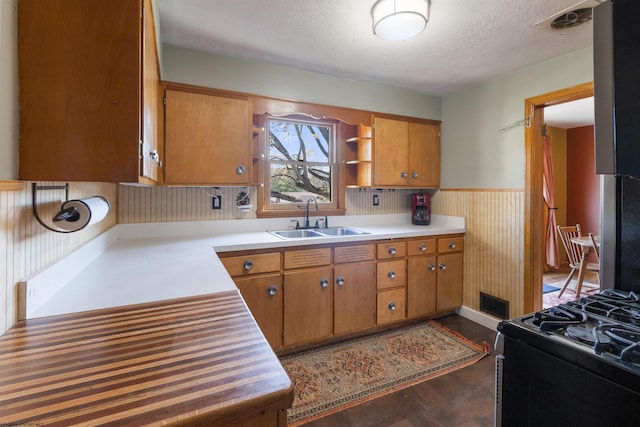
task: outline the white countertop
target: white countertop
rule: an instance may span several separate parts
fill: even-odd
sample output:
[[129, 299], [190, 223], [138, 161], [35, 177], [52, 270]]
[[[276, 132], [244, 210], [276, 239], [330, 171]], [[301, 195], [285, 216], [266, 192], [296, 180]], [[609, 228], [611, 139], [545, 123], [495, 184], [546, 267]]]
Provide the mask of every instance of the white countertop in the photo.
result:
[[96, 239], [54, 265], [26, 280], [26, 318], [32, 318], [220, 292], [237, 289], [215, 252], [272, 248], [352, 241], [360, 241], [466, 232], [465, 218], [433, 215], [430, 226], [411, 225], [406, 215], [395, 215], [329, 217], [329, 226], [346, 226], [370, 233], [365, 235], [284, 240], [269, 233], [265, 230], [281, 230], [291, 227], [288, 219], [235, 220], [168, 223], [123, 224], [114, 227]]

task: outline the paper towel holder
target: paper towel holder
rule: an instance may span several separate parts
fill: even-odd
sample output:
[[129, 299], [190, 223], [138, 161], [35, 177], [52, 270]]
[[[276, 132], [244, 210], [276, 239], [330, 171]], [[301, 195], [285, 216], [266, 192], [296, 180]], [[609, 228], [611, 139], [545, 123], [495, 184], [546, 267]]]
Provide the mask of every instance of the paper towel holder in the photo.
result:
[[[60, 209], [53, 218], [54, 222], [66, 220], [67, 221], [75, 221], [79, 219], [80, 215], [75, 207], [64, 208], [65, 203], [69, 201], [68, 193], [69, 191], [69, 184], [40, 186], [35, 183], [35, 181], [32, 185], [32, 207], [34, 216], [39, 223], [48, 230], [60, 233], [70, 233], [78, 231], [83, 228], [81, 228], [74, 230], [66, 230], [53, 228], [42, 220], [37, 209], [37, 192], [47, 190], [65, 190], [65, 199]], [[95, 196], [104, 199], [108, 206], [108, 201], [100, 196]]]

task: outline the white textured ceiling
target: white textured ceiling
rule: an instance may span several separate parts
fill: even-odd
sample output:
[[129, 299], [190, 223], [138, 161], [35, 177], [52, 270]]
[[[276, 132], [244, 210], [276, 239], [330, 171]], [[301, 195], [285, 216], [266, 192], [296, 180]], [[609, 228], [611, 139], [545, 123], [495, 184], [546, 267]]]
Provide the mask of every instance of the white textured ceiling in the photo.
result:
[[[370, 13], [374, 0], [158, 0], [153, 3], [159, 8], [161, 42], [235, 57], [253, 59], [352, 79], [396, 86], [434, 95], [444, 95], [592, 44], [592, 23], [559, 32], [552, 31], [540, 23], [549, 18], [586, 5], [582, 0], [432, 0], [430, 20], [425, 31], [415, 38], [405, 41], [384, 41], [373, 35]], [[588, 5], [592, 6], [603, 0], [588, 0]]]

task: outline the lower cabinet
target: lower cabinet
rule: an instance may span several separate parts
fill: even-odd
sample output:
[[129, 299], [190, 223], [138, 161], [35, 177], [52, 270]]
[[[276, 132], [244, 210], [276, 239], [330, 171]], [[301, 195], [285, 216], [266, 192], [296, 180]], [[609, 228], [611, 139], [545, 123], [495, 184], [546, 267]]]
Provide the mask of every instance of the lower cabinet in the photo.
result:
[[437, 290], [437, 305], [436, 309], [439, 311], [459, 307], [462, 305], [463, 277], [463, 253], [455, 253], [442, 255], [438, 255]]
[[383, 291], [377, 293], [377, 323], [382, 324], [399, 321], [405, 319], [406, 291], [404, 287]]
[[332, 337], [369, 329], [373, 327], [452, 310], [462, 305], [464, 235], [434, 236], [333, 246], [323, 245], [294, 248], [273, 252], [262, 250], [220, 254], [221, 261], [234, 280], [250, 311], [272, 348], [278, 349], [325, 340]]
[[439, 311], [451, 309], [462, 306], [463, 288], [463, 261], [464, 237], [449, 237], [437, 239], [437, 305], [436, 309]]
[[334, 317], [334, 334], [338, 334], [370, 328], [375, 325], [375, 310], [376, 268], [375, 262], [365, 262], [336, 265], [334, 269], [334, 303], [333, 307]]
[[332, 270], [331, 266], [321, 268], [312, 268], [284, 273], [284, 335], [283, 342], [285, 346], [329, 337], [332, 332], [332, 305], [333, 301]]
[[407, 317], [423, 316], [436, 311], [437, 291], [437, 279], [436, 256], [434, 255], [409, 258], [407, 261], [407, 278]]
[[283, 314], [283, 304], [282, 277], [279, 273], [253, 277], [234, 278], [234, 281], [254, 318], [269, 343], [272, 348], [279, 348], [282, 344]]

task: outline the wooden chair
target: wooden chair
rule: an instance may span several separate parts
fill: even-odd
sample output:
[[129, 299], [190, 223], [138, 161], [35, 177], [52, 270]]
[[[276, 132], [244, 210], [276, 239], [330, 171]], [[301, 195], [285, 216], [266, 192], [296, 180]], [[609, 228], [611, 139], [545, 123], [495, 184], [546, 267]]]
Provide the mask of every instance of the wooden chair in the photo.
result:
[[[575, 226], [557, 226], [558, 233], [566, 251], [568, 263], [571, 269], [571, 270], [559, 294], [559, 298], [564, 293], [571, 281], [576, 271], [579, 271], [582, 261], [584, 251], [582, 246], [571, 241], [572, 238], [578, 237], [582, 237], [580, 225], [576, 224]], [[585, 267], [587, 271], [594, 271], [599, 272], [599, 264], [595, 263], [587, 263]], [[575, 289], [576, 298], [580, 297], [582, 283], [579, 279]], [[594, 241], [594, 248], [598, 248]]]

